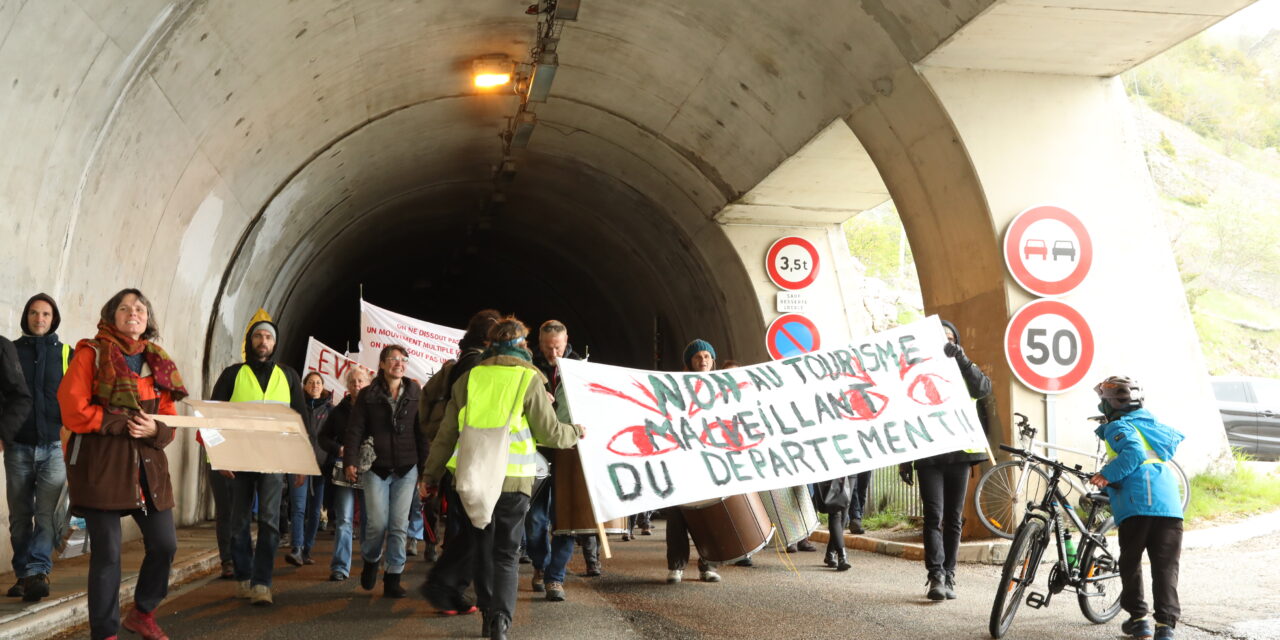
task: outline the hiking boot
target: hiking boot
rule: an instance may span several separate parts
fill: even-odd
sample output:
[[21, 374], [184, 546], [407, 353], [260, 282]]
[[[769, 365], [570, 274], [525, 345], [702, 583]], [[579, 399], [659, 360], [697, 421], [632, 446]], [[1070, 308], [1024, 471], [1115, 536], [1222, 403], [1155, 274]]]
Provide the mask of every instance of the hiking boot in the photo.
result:
[[1156, 624], [1154, 636], [1155, 640], [1167, 639], [1171, 639], [1175, 638], [1174, 627], [1158, 623]]
[[735, 566], [744, 567], [754, 567], [754, 562], [750, 556], [747, 556], [739, 560], [734, 563]]
[[240, 599], [250, 599], [252, 595], [252, 587], [249, 580], [244, 580], [239, 582], [238, 583], [235, 592], [235, 598]]
[[336, 582], [346, 581], [348, 578], [348, 576], [340, 571], [332, 571], [329, 577], [329, 581]]
[[930, 601], [942, 601], [946, 599], [945, 592], [945, 580], [943, 575], [939, 574], [930, 574], [928, 578], [928, 586], [926, 596]]
[[852, 566], [848, 561], [846, 553], [843, 551], [837, 555], [837, 559], [836, 570], [841, 572], [849, 570]]
[[497, 615], [491, 622], [489, 626], [489, 633], [488, 638], [491, 640], [507, 640], [508, 637], [507, 632], [510, 626], [510, 620], [504, 615]]
[[532, 591], [537, 592], [544, 592], [546, 589], [544, 581], [543, 573], [541, 570], [535, 569], [532, 578], [531, 583]]
[[708, 569], [700, 572], [700, 579], [704, 582], [721, 582], [721, 577], [714, 569]]
[[666, 581], [669, 584], [673, 584], [681, 582], [683, 577], [683, 570], [678, 569], [674, 569], [669, 571]]
[[546, 593], [545, 597], [547, 601], [559, 602], [564, 601], [566, 597], [565, 591], [562, 583], [558, 582], [547, 582], [545, 586], [546, 588]]
[[7, 597], [23, 597], [25, 592], [24, 585], [24, 578], [18, 578], [15, 583], [7, 592]]
[[836, 559], [836, 555], [834, 551], [827, 551], [824, 557], [824, 562], [827, 567], [831, 568], [835, 568], [837, 565]]
[[24, 578], [24, 586], [23, 601], [28, 602], [36, 602], [49, 595], [50, 589], [49, 580], [47, 574], [34, 574]]
[[401, 574], [396, 574], [388, 573], [383, 576], [384, 591], [383, 589], [383, 596], [389, 598], [402, 598], [406, 596], [407, 590], [401, 584]]
[[285, 555], [286, 562], [294, 566], [299, 567], [303, 566], [302, 550], [298, 547], [293, 547], [289, 553]]
[[378, 571], [378, 562], [364, 562], [360, 579], [362, 588], [367, 591], [371, 591], [376, 586]]
[[406, 555], [409, 557], [414, 557], [418, 555], [418, 546], [419, 540], [410, 538], [406, 546]]
[[267, 606], [273, 604], [272, 592], [270, 587], [262, 584], [252, 585], [250, 600], [252, 605], [259, 606]]
[[849, 525], [849, 529], [850, 533], [857, 535], [865, 534], [866, 532], [862, 524], [861, 518], [851, 518]]
[[600, 565], [597, 563], [588, 565], [585, 572], [580, 575], [583, 577], [598, 577], [602, 575], [602, 571]]
[[804, 552], [813, 552], [817, 551], [817, 547], [811, 542], [807, 538], [797, 543], [796, 547], [799, 551]]
[[222, 563], [219, 578], [225, 580], [234, 579], [234, 565], [231, 561]]
[[946, 600], [953, 600], [958, 598], [955, 590], [955, 585], [956, 587], [954, 572], [947, 572], [944, 582], [944, 592]]
[[132, 606], [122, 621], [123, 628], [139, 635], [145, 640], [168, 640], [167, 636], [157, 624], [153, 613], [145, 613]]
[[1123, 633], [1129, 636], [1140, 639], [1148, 639], [1153, 638], [1153, 633], [1151, 619], [1145, 616], [1141, 618], [1129, 620], [1121, 624], [1121, 629]]

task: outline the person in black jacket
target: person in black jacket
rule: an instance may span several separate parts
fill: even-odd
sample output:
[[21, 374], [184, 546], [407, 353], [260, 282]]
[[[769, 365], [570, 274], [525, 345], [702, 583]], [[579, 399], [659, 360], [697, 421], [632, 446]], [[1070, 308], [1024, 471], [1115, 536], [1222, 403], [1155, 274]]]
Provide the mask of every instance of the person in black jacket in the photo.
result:
[[[379, 564], [383, 559], [384, 540], [386, 549], [383, 597], [400, 598], [407, 594], [400, 581], [406, 561], [406, 541], [409, 513], [421, 463], [426, 457], [428, 444], [416, 426], [420, 392], [418, 382], [404, 376], [409, 358], [407, 350], [397, 344], [382, 348], [379, 358], [379, 374], [371, 385], [360, 393], [354, 403], [344, 438], [344, 471], [349, 482], [359, 481], [364, 493], [366, 527], [360, 550], [364, 561], [360, 583], [364, 590], [372, 590], [376, 583]], [[369, 470], [358, 473], [361, 445], [367, 437], [372, 438], [375, 457]]]
[[[332, 480], [329, 489], [334, 495], [330, 517], [335, 522], [335, 543], [330, 565], [330, 581], [344, 581], [349, 578], [352, 552], [352, 526], [354, 507], [358, 498], [363, 505], [362, 493], [357, 485], [341, 481], [332, 473], [335, 466], [341, 467], [344, 451], [345, 431], [350, 418], [352, 404], [362, 389], [366, 388], [371, 380], [371, 372], [361, 366], [352, 364], [347, 370], [345, 378], [348, 394], [328, 413], [317, 436], [317, 442], [327, 455], [321, 467], [323, 476]], [[367, 518], [362, 522], [367, 524]]]
[[[326, 480], [323, 475], [308, 477], [302, 485], [296, 485], [290, 488], [290, 519], [291, 551], [285, 558], [291, 565], [298, 566], [313, 564], [311, 552], [319, 527], [321, 505], [324, 504]], [[318, 432], [332, 408], [332, 393], [325, 389], [322, 376], [317, 371], [310, 371], [303, 379], [304, 402], [305, 406], [304, 423], [319, 468], [323, 469], [326, 454], [318, 442]]]
[[12, 563], [18, 582], [7, 591], [9, 597], [20, 597], [29, 602], [38, 601], [49, 594], [49, 581], [55, 537], [60, 528], [55, 515], [67, 479], [60, 438], [62, 422], [56, 394], [73, 349], [59, 341], [56, 331], [60, 323], [60, 314], [54, 299], [40, 292], [26, 302], [20, 321], [23, 334], [14, 344], [25, 382], [32, 397], [32, 409], [16, 432], [5, 437], [4, 455], [11, 541], [14, 551]]
[[[928, 573], [927, 598], [934, 601], [956, 598], [955, 585], [955, 570], [963, 523], [963, 513], [971, 467], [987, 459], [989, 455], [984, 451], [962, 450], [914, 461], [924, 513], [924, 560]], [[960, 341], [958, 328], [950, 322], [942, 320], [948, 342], [944, 347], [944, 354], [955, 360], [971, 398], [980, 401], [990, 395], [992, 389], [990, 380], [966, 355]], [[911, 484], [912, 463], [903, 463], [900, 467], [900, 474], [906, 484]], [[978, 402], [977, 411], [982, 427], [986, 432], [989, 423], [981, 402]]]

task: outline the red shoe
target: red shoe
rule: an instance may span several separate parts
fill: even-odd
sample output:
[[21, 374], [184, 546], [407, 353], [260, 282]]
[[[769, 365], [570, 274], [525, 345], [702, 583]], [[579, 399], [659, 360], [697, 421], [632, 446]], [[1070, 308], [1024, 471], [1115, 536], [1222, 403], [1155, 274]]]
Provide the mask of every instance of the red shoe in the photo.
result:
[[135, 607], [130, 609], [122, 622], [123, 628], [138, 634], [145, 640], [169, 640], [167, 636], [157, 624], [153, 613], [143, 613]]
[[448, 616], [467, 615], [475, 613], [478, 609], [475, 605], [472, 605], [467, 608], [462, 610], [457, 610], [449, 609], [439, 611], [443, 615]]

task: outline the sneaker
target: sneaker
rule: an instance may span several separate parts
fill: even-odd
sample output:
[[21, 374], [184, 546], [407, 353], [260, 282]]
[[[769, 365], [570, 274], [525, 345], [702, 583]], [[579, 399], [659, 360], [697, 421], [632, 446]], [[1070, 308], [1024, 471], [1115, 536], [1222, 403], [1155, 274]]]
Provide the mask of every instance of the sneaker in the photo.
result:
[[633, 535], [630, 533], [623, 533], [620, 539], [624, 542], [630, 541], [633, 539]]
[[786, 553], [797, 553], [798, 551], [797, 546], [793, 544], [792, 545], [788, 545], [785, 549]]
[[946, 600], [944, 583], [945, 584], [944, 576], [936, 574], [932, 574], [928, 577], [926, 597], [932, 601], [941, 601]]
[[672, 584], [681, 582], [683, 577], [683, 570], [675, 569], [669, 571], [667, 577], [666, 581], [668, 584]]
[[425, 548], [423, 555], [423, 559], [425, 562], [434, 563], [439, 559], [439, 551], [437, 546], [433, 544], [428, 544]]
[[544, 582], [543, 573], [541, 570], [535, 569], [534, 570], [531, 582], [532, 591], [540, 593], [546, 591], [546, 586]]
[[953, 572], [948, 572], [945, 577], [944, 582], [944, 595], [947, 600], [953, 600], [958, 598], [955, 590], [956, 583], [955, 582], [955, 577]]
[[139, 635], [144, 640], [168, 640], [167, 636], [157, 624], [153, 613], [143, 613], [135, 607], [131, 607], [121, 623], [123, 628]]
[[253, 585], [251, 589], [251, 595], [250, 600], [252, 605], [259, 606], [265, 606], [273, 604], [272, 592], [270, 586], [260, 584], [258, 585]]
[[709, 569], [700, 572], [700, 579], [704, 582], [720, 582], [722, 577], [714, 570]]
[[799, 551], [804, 552], [813, 552], [817, 551], [817, 547], [811, 542], [807, 538], [797, 543], [796, 547]]
[[750, 556], [746, 556], [739, 560], [734, 563], [735, 566], [744, 567], [753, 567], [754, 565], [752, 558]]
[[558, 602], [564, 601], [566, 597], [565, 591], [562, 583], [558, 582], [547, 582], [545, 586], [546, 592], [545, 598], [549, 601]]
[[602, 570], [598, 564], [592, 564], [594, 565], [589, 565], [584, 573], [580, 574], [583, 577], [598, 577], [602, 575]]
[[289, 553], [285, 555], [285, 560], [290, 564], [297, 567], [303, 566], [302, 549], [294, 546]]
[[49, 595], [50, 589], [48, 574], [34, 574], [24, 578], [24, 586], [23, 601], [28, 602], [36, 602]]
[[1153, 638], [1152, 624], [1150, 617], [1144, 617], [1136, 619], [1131, 619], [1121, 624], [1121, 629], [1123, 633], [1129, 636], [1140, 639], [1148, 639]]
[[1175, 638], [1174, 627], [1158, 623], [1156, 624], [1154, 636], [1155, 640], [1167, 639], [1171, 639]]
[[854, 518], [850, 520], [849, 527], [850, 533], [857, 535], [865, 534], [866, 532], [863, 526], [860, 518]]
[[414, 557], [418, 555], [418, 545], [419, 541], [416, 539], [409, 539], [408, 543], [406, 547], [406, 555], [410, 557]]
[[304, 550], [302, 558], [304, 565], [311, 565], [316, 564], [314, 560], [311, 556], [310, 551]]
[[238, 582], [235, 593], [235, 598], [240, 599], [250, 599], [252, 595], [252, 588], [249, 580], [244, 580], [239, 582]]
[[348, 578], [348, 576], [340, 571], [332, 571], [329, 577], [329, 581], [336, 582], [346, 581]]
[[652, 535], [652, 528], [642, 528], [639, 535], [648, 536]]
[[7, 597], [24, 597], [24, 578], [18, 578], [15, 583], [7, 592]]

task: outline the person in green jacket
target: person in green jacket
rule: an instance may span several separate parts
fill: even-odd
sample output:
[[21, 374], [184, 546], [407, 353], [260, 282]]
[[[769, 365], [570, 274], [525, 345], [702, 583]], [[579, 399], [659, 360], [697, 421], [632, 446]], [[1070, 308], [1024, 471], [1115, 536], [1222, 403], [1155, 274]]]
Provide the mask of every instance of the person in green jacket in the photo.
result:
[[[525, 343], [529, 328], [514, 316], [506, 316], [489, 331], [489, 345], [478, 364], [454, 383], [441, 428], [432, 442], [422, 478], [429, 491], [437, 487], [447, 468], [452, 472], [464, 504], [469, 500], [462, 480], [475, 470], [466, 467], [480, 453], [464, 450], [470, 443], [487, 441], [496, 429], [508, 428], [505, 474], [497, 500], [488, 518], [461, 510], [463, 531], [454, 543], [468, 547], [463, 553], [447, 554], [434, 566], [422, 591], [431, 603], [442, 610], [454, 609], [460, 598], [459, 578], [467, 574], [451, 564], [470, 563], [473, 552], [478, 555], [475, 583], [478, 605], [484, 615], [484, 632], [493, 640], [505, 640], [513, 617], [518, 578], [518, 551], [535, 475], [535, 445], [571, 449], [583, 435], [583, 427], [559, 421], [543, 387], [546, 381], [532, 362], [532, 354]], [[482, 529], [474, 526], [475, 521], [488, 522]], [[485, 432], [474, 440], [468, 437]]]

